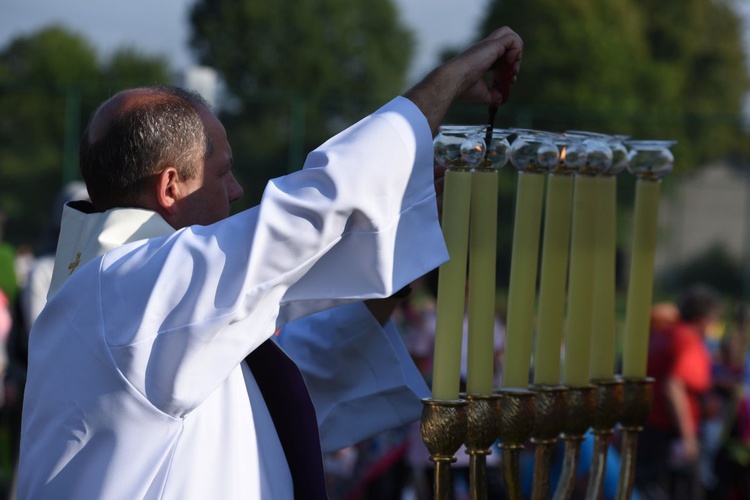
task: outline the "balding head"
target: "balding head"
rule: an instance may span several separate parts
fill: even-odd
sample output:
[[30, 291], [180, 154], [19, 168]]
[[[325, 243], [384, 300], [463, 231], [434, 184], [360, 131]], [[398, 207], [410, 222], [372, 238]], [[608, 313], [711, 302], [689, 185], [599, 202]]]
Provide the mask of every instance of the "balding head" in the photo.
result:
[[203, 158], [212, 148], [199, 113], [202, 107], [208, 108], [207, 103], [197, 94], [174, 87], [150, 87], [126, 90], [117, 94], [102, 104], [94, 114], [81, 140], [79, 152], [80, 169], [87, 186], [92, 203], [101, 210], [117, 207], [150, 207], [149, 199], [144, 199], [148, 180], [169, 166], [174, 167], [182, 177], [188, 179], [194, 177]]

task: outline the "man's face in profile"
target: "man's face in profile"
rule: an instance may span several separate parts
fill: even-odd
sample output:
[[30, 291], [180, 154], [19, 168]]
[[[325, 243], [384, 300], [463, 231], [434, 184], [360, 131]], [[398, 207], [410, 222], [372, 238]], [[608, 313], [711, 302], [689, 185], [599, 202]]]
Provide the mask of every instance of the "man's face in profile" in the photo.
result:
[[223, 126], [216, 116], [209, 110], [201, 107], [199, 112], [205, 127], [205, 131], [213, 146], [199, 163], [196, 176], [191, 179], [181, 180], [187, 190], [188, 194], [181, 201], [180, 216], [177, 224], [178, 228], [193, 225], [208, 225], [224, 219], [231, 214], [231, 204], [242, 197], [243, 191], [233, 174], [231, 169], [233, 164], [232, 151], [227, 139], [226, 132]]

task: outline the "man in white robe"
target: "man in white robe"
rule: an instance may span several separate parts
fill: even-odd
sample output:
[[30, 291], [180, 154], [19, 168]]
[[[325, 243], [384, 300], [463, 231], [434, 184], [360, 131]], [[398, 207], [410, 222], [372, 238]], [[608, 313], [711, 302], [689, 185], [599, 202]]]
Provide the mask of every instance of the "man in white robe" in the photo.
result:
[[[173, 89], [136, 89], [118, 94], [98, 109], [82, 141], [81, 166], [96, 213], [88, 214], [68, 206], [63, 234], [79, 243], [69, 261], [55, 268], [50, 300], [32, 329], [19, 473], [20, 498], [324, 498], [317, 470], [304, 471], [306, 460], [293, 457], [295, 441], [314, 441], [320, 454], [316, 431], [289, 436], [305, 426], [306, 391], [294, 382], [293, 364], [268, 338], [284, 323], [333, 306], [389, 295], [447, 259], [436, 216], [431, 137], [454, 98], [462, 96], [483, 104], [500, 104], [520, 65], [521, 40], [505, 27], [431, 73], [422, 83], [310, 153], [302, 171], [270, 182], [258, 207], [229, 217], [229, 205], [243, 194], [231, 173], [231, 151], [222, 125], [208, 108]], [[166, 147], [142, 146], [148, 158], [134, 163], [125, 148], [164, 137], [175, 139]], [[108, 171], [115, 162], [125, 164], [119, 174]], [[489, 85], [481, 78], [489, 71], [493, 76]], [[114, 248], [98, 257], [109, 241]]]

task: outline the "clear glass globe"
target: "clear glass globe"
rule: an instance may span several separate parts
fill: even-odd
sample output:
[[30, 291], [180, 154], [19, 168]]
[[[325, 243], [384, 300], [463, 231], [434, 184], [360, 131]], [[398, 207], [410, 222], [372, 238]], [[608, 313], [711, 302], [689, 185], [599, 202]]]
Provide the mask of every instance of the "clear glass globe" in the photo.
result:
[[628, 140], [623, 143], [630, 149], [628, 156], [628, 171], [640, 178], [655, 179], [660, 179], [673, 170], [674, 157], [669, 148], [676, 144], [676, 141], [670, 140]]
[[607, 173], [609, 175], [617, 175], [627, 168], [628, 164], [628, 151], [623, 142], [630, 137], [625, 135], [611, 135], [608, 141], [612, 151], [612, 163]]
[[483, 136], [479, 131], [468, 133], [465, 141], [461, 145], [461, 156], [467, 166], [472, 167], [476, 166], [485, 158], [486, 146]]
[[483, 127], [479, 126], [453, 125], [445, 125], [440, 127], [439, 132], [433, 141], [434, 154], [435, 160], [439, 165], [449, 168], [463, 166], [469, 168], [476, 166], [484, 157], [486, 148], [482, 134]]
[[587, 152], [587, 157], [586, 164], [578, 171], [591, 174], [598, 174], [606, 172], [611, 167], [613, 155], [612, 150], [609, 144], [609, 136], [598, 133], [583, 131], [574, 130], [565, 132], [566, 136], [582, 138], [584, 146]]
[[585, 166], [587, 158], [587, 151], [583, 143], [583, 139], [579, 137], [560, 135], [555, 139], [555, 143], [559, 151], [560, 159], [558, 167], [552, 171], [560, 173], [563, 172], [576, 172]]
[[490, 162], [493, 168], [499, 169], [506, 165], [509, 159], [511, 147], [508, 138], [512, 133], [512, 131], [505, 129], [492, 129], [492, 137], [486, 153], [486, 157]]
[[518, 135], [511, 145], [510, 154], [510, 160], [516, 169], [523, 171], [548, 171], [553, 169], [558, 165], [559, 157], [559, 152], [553, 140], [553, 135], [545, 132], [537, 131], [518, 131], [521, 129], [512, 129]]

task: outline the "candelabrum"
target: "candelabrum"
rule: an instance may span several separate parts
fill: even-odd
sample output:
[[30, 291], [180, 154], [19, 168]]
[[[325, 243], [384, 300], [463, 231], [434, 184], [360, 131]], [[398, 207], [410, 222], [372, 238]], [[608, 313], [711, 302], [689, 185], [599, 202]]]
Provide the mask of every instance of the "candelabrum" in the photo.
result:
[[[470, 367], [466, 394], [458, 395], [459, 363], [443, 361], [441, 354], [460, 352], [468, 250], [451, 250], [450, 237], [469, 241], [469, 210], [465, 206], [462, 222], [453, 224], [461, 235], [445, 235], [452, 261], [457, 261], [456, 279], [449, 286], [439, 283], [438, 309], [454, 306], [449, 340], [436, 338], [432, 399], [424, 399], [421, 434], [435, 465], [434, 490], [436, 499], [445, 500], [453, 497], [450, 466], [462, 444], [469, 456], [471, 499], [485, 500], [489, 492], [486, 459], [495, 440], [500, 440], [503, 478], [508, 499], [522, 499], [520, 453], [529, 440], [535, 445], [531, 499], [539, 500], [551, 497], [550, 462], [559, 437], [565, 442], [562, 473], [552, 496], [556, 500], [568, 500], [575, 489], [582, 442], [590, 430], [594, 443], [586, 493], [587, 500], [601, 499], [611, 437], [618, 421], [622, 431], [622, 450], [617, 499], [629, 499], [633, 493], [638, 435], [651, 409], [652, 379], [645, 376], [645, 371], [659, 188], [661, 178], [672, 169], [673, 158], [669, 149], [673, 141], [631, 141], [624, 137], [577, 131], [555, 134], [525, 129], [487, 130], [482, 127], [445, 126], [435, 140], [435, 160], [451, 172], [494, 173], [509, 160], [520, 171], [517, 197], [525, 196], [524, 203], [517, 205], [512, 254], [524, 256], [518, 262], [512, 258], [502, 390], [494, 391], [483, 382], [478, 384], [477, 367]], [[605, 243], [588, 234], [586, 244], [609, 256], [603, 262], [592, 258], [590, 273], [607, 276], [614, 271], [614, 255], [615, 177], [626, 168], [637, 177], [632, 257], [623, 351], [623, 376], [614, 376], [614, 281], [602, 280], [604, 294], [596, 281], [586, 300], [571, 296], [570, 288], [586, 289], [572, 278], [576, 231], [567, 229], [550, 250], [567, 269], [568, 255], [559, 249], [570, 247], [570, 277], [558, 268], [556, 278], [547, 284], [543, 247], [533, 386], [528, 386], [532, 341], [536, 278], [543, 186], [548, 185], [543, 239], [554, 239], [546, 231], [561, 227], [561, 220], [576, 221], [571, 180], [580, 181], [580, 193], [595, 193], [607, 204], [584, 204], [589, 212], [606, 214], [594, 224], [587, 210], [579, 210], [578, 217], [587, 217], [593, 232], [602, 237], [602, 227], [613, 229]], [[562, 370], [559, 352], [567, 281], [568, 334], [589, 331], [578, 337], [565, 337], [565, 366]], [[568, 177], [567, 201], [550, 203], [551, 180]], [[569, 317], [578, 307], [581, 319], [599, 309], [612, 312], [579, 323]], [[440, 302], [440, 289], [452, 289], [456, 297]], [[463, 197], [474, 197], [481, 191], [465, 187]], [[470, 350], [469, 363], [484, 356]], [[469, 303], [484, 294], [469, 291]], [[471, 217], [490, 206], [477, 210], [472, 198]], [[550, 310], [557, 319], [545, 326]], [[603, 181], [591, 189], [592, 178]], [[443, 202], [444, 227], [447, 207]], [[435, 337], [447, 337], [438, 330]], [[519, 214], [526, 216], [519, 225]]]

